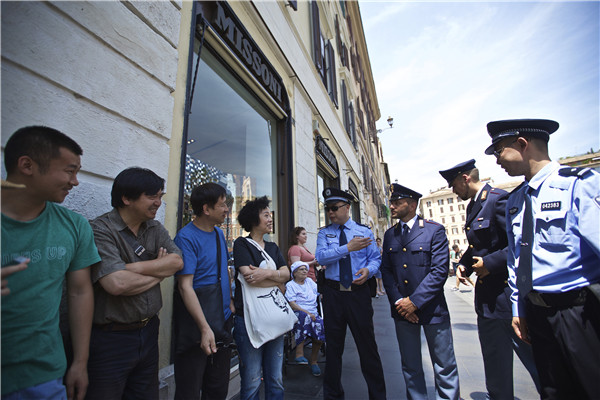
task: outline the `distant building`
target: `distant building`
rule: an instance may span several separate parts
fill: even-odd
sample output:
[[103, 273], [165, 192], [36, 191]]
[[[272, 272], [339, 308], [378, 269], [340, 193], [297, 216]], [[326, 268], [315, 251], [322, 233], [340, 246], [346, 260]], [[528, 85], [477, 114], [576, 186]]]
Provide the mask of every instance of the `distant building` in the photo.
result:
[[586, 167], [594, 169], [600, 172], [600, 152], [595, 152], [582, 155], [570, 157], [563, 158], [558, 160], [559, 163], [563, 165], [575, 167]]
[[[465, 233], [466, 209], [470, 200], [463, 201], [457, 195], [453, 193], [451, 188], [442, 187], [421, 198], [419, 207], [421, 215], [426, 219], [430, 219], [441, 224], [445, 227], [450, 246], [457, 244], [463, 251], [467, 248], [468, 243]], [[496, 185], [491, 179], [482, 179], [482, 181], [489, 184], [493, 187], [499, 188], [510, 192], [523, 181], [513, 181]]]

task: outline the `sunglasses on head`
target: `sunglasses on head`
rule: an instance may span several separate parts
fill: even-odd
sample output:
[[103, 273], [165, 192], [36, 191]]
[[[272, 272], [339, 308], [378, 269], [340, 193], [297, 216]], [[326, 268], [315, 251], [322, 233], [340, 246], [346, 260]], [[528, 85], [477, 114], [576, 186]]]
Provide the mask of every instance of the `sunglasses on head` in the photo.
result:
[[339, 209], [343, 207], [348, 204], [344, 204], [340, 206], [336, 205], [332, 206], [325, 206], [325, 211], [327, 212], [331, 211], [335, 212]]

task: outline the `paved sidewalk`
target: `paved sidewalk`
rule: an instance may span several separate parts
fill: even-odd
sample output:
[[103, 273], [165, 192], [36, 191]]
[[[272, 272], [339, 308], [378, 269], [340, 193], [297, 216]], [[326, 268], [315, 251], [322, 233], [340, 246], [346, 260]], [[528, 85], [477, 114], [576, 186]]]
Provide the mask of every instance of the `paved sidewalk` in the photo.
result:
[[[476, 317], [473, 305], [473, 293], [469, 287], [461, 285], [461, 291], [451, 291], [455, 281], [455, 277], [450, 277], [445, 286], [445, 292], [451, 315], [455, 352], [458, 364], [462, 399], [485, 400], [485, 383], [481, 353], [477, 332]], [[386, 297], [373, 298], [375, 333], [384, 369], [388, 400], [406, 399], [405, 385], [401, 372], [401, 364], [393, 320], [391, 319], [389, 303]], [[286, 400], [322, 399], [322, 377], [312, 377], [308, 366], [288, 364], [285, 369], [284, 382]], [[360, 369], [358, 354], [351, 333], [347, 331], [343, 360], [344, 364], [342, 379], [346, 400], [367, 400], [368, 396], [366, 385]], [[531, 400], [539, 398], [532, 381], [519, 359], [515, 355], [514, 378], [515, 398], [521, 400]], [[422, 347], [425, 377], [428, 387], [428, 399], [435, 399], [433, 372], [424, 336], [422, 336]], [[320, 358], [320, 366], [323, 371], [325, 366], [324, 357]]]

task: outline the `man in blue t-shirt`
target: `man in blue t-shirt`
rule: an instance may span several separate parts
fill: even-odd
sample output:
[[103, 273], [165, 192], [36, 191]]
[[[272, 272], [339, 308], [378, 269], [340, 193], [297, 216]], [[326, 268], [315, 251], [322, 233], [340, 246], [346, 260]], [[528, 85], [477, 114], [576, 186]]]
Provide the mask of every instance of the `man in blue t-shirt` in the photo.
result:
[[[231, 351], [227, 343], [222, 344], [216, 341], [215, 336], [205, 317], [195, 290], [204, 286], [215, 284], [220, 277], [226, 331], [230, 332], [232, 327], [232, 315], [235, 311], [230, 291], [227, 264], [227, 247], [223, 233], [216, 225], [222, 224], [227, 216], [229, 209], [226, 203], [226, 189], [215, 183], [208, 183], [197, 187], [193, 190], [190, 199], [195, 219], [180, 230], [174, 241], [182, 252], [184, 263], [183, 269], [177, 273], [177, 286], [185, 308], [196, 324], [201, 334], [201, 342], [190, 349], [175, 353], [174, 364], [176, 388], [175, 399], [200, 399], [200, 389], [204, 398], [225, 399], [228, 391]], [[175, 313], [175, 327], [180, 323], [177, 319], [183, 318], [180, 313]], [[174, 347], [179, 347], [178, 337]]]
[[[1, 195], [2, 227], [2, 266], [12, 265], [18, 257], [24, 257], [19, 268], [27, 267], [6, 278], [10, 293], [2, 298], [2, 325], [1, 330], [2, 352], [2, 399], [7, 400], [26, 398], [61, 399], [84, 399], [88, 385], [87, 367], [93, 310], [93, 293], [89, 267], [100, 260], [89, 223], [80, 215], [56, 204], [63, 202], [71, 189], [78, 185], [77, 174], [81, 167], [82, 149], [76, 142], [57, 130], [42, 126], [29, 126], [18, 130], [6, 142], [4, 158], [8, 181], [25, 187], [8, 191], [3, 189]], [[59, 309], [65, 277], [68, 296], [70, 329], [73, 347], [73, 362], [68, 370], [63, 344], [59, 328]]]

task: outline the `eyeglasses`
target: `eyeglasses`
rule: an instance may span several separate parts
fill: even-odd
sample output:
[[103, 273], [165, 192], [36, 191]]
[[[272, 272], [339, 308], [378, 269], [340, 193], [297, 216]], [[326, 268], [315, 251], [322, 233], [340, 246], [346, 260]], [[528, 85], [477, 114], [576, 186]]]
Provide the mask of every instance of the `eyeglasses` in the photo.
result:
[[344, 204], [340, 206], [336, 205], [332, 206], [325, 206], [325, 211], [327, 212], [331, 211], [335, 212], [339, 209], [347, 205], [348, 204]]
[[516, 139], [514, 140], [505, 146], [502, 147], [493, 151], [494, 156], [497, 158], [499, 158], [504, 150], [505, 148], [510, 146], [518, 140], [519, 139]]

